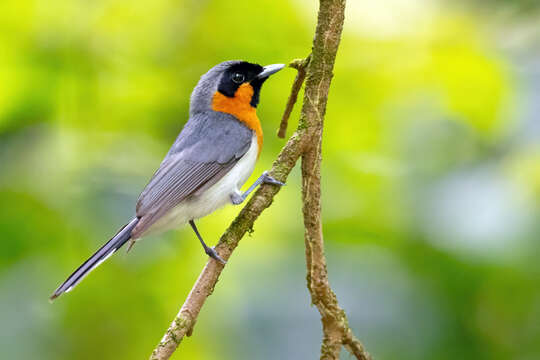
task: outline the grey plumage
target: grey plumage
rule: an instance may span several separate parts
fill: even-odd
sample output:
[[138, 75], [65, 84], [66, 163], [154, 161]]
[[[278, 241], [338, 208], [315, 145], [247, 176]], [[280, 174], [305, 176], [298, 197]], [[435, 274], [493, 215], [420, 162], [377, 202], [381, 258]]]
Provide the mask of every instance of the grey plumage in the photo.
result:
[[136, 214], [141, 220], [134, 232], [133, 238], [139, 237], [156, 221], [183, 200], [203, 188], [207, 188], [219, 180], [246, 152], [250, 145], [253, 132], [231, 115], [226, 113], [212, 111], [212, 99], [224, 70], [233, 65], [241, 62], [233, 60], [216, 65], [201, 77], [192, 94], [190, 104], [190, 118], [179, 135], [151, 180], [141, 194], [137, 203]]
[[237, 64], [239, 64], [243, 61], [235, 60], [231, 60], [219, 64], [210, 69], [208, 72], [202, 75], [197, 85], [192, 93], [190, 101], [190, 115], [211, 110], [211, 104], [214, 93], [217, 91], [220, 78], [225, 70], [231, 66]]
[[195, 113], [189, 120], [166, 156], [160, 167], [141, 194], [137, 203], [136, 214], [140, 221], [133, 233], [133, 238], [138, 238], [156, 221], [182, 201], [196, 192], [202, 187], [207, 187], [217, 182], [247, 151], [251, 143], [253, 132], [230, 114], [218, 112]]

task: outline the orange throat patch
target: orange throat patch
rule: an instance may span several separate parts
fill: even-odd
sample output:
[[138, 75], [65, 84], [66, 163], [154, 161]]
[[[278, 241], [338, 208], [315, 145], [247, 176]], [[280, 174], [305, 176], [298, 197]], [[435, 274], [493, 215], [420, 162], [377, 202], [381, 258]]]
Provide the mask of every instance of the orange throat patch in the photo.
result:
[[256, 113], [256, 108], [252, 107], [250, 103], [254, 92], [253, 88], [249, 83], [244, 83], [236, 90], [234, 97], [228, 97], [217, 91], [214, 93], [212, 104], [212, 110], [227, 113], [234, 116], [249, 128], [254, 131], [257, 137], [258, 149], [258, 154], [260, 154], [263, 142], [263, 135], [261, 125]]

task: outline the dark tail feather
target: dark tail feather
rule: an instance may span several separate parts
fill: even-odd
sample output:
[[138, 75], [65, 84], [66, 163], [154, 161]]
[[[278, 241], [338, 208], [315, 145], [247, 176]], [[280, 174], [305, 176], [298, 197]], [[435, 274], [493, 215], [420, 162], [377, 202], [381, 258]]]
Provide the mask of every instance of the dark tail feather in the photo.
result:
[[116, 251], [124, 245], [131, 237], [131, 232], [137, 224], [139, 220], [138, 218], [134, 218], [127, 224], [110, 240], [99, 249], [75, 271], [68, 277], [66, 281], [59, 286], [50, 297], [50, 300], [53, 300], [65, 292], [69, 292], [73, 288], [90, 272], [98, 266]]

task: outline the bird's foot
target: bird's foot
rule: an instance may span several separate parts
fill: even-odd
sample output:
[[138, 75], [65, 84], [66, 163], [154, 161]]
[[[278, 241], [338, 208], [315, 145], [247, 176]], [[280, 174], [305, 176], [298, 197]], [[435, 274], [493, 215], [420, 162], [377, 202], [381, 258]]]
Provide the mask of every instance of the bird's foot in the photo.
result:
[[210, 257], [224, 265], [228, 262], [226, 261], [219, 256], [213, 247], [208, 247], [205, 249], [205, 253]]
[[231, 199], [232, 204], [237, 205], [241, 204], [245, 199], [242, 195], [237, 192], [233, 192], [230, 196], [230, 201]]
[[267, 171], [264, 171], [262, 175], [263, 177], [262, 182], [266, 184], [271, 184], [280, 186], [284, 186], [285, 184], [286, 183], [277, 180], [271, 176], [269, 175]]

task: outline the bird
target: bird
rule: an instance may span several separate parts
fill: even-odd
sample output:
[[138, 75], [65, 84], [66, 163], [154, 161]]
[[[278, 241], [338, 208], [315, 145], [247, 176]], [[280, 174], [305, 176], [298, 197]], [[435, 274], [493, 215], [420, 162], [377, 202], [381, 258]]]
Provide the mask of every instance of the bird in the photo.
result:
[[262, 127], [256, 112], [262, 85], [270, 76], [283, 68], [284, 64], [261, 65], [240, 60], [233, 60], [220, 63], [201, 76], [190, 97], [189, 118], [155, 173], [138, 198], [135, 209], [135, 216], [89, 258], [76, 269], [50, 296], [50, 301], [70, 291], [87, 275], [129, 241], [128, 252], [138, 239], [150, 234], [156, 234], [189, 224], [209, 257], [221, 263], [226, 263], [213, 248], [206, 245], [195, 223], [199, 219], [230, 203], [237, 205], [242, 203], [254, 189], [263, 183], [281, 186], [286, 184], [275, 179], [265, 170], [244, 193], [240, 190], [251, 175], [261, 152], [263, 141]]

